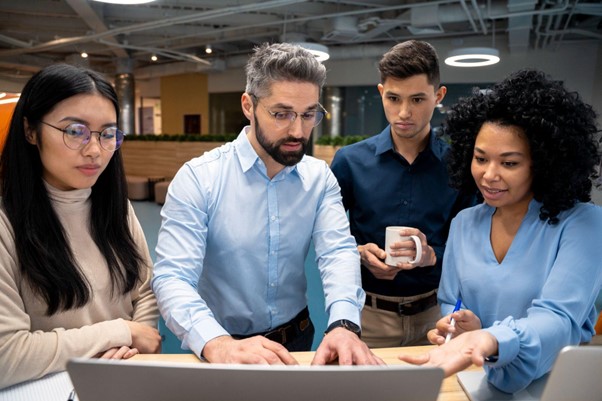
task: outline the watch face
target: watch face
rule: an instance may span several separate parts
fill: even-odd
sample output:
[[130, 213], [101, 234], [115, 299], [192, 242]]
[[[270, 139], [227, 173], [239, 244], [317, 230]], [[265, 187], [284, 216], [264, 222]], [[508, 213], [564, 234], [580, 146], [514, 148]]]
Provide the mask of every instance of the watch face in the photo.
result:
[[346, 320], [343, 320], [343, 327], [357, 334], [360, 332], [360, 327], [354, 323], [350, 321]]

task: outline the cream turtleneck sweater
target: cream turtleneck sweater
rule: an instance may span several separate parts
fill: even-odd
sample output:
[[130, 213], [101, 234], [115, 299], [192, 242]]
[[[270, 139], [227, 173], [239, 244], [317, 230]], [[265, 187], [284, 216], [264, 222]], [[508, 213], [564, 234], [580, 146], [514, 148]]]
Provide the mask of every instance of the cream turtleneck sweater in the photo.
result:
[[110, 348], [132, 345], [131, 334], [124, 320], [140, 322], [156, 327], [158, 316], [158, 309], [149, 285], [152, 272], [152, 264], [144, 234], [131, 206], [129, 212], [129, 221], [133, 237], [145, 261], [146, 275], [142, 284], [126, 295], [116, 294], [111, 296], [111, 282], [106, 261], [92, 239], [88, 227], [91, 189], [62, 191], [46, 185], [53, 206], [66, 232], [74, 256], [92, 288], [92, 297], [89, 303], [81, 308], [46, 316], [46, 303], [32, 292], [22, 276], [17, 262], [13, 231], [4, 210], [0, 208], [0, 389], [26, 380], [38, 378], [52, 372], [64, 370], [68, 359], [74, 357], [92, 357]]

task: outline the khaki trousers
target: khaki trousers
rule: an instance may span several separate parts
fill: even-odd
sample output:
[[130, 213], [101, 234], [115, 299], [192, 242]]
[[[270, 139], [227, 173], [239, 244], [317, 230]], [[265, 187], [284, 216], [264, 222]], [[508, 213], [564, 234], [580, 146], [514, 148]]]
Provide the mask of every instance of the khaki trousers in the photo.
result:
[[[435, 327], [435, 324], [441, 317], [439, 305], [436, 305], [420, 313], [410, 316], [400, 316], [398, 313], [375, 308], [371, 305], [366, 304], [363, 309], [361, 318], [362, 328], [362, 340], [371, 348], [380, 348], [406, 346], [426, 345], [430, 344], [426, 336], [427, 332]], [[395, 297], [383, 296], [372, 293], [367, 293], [377, 298], [395, 302], [403, 303], [415, 301], [429, 296], [431, 292], [415, 296], [405, 297]]]

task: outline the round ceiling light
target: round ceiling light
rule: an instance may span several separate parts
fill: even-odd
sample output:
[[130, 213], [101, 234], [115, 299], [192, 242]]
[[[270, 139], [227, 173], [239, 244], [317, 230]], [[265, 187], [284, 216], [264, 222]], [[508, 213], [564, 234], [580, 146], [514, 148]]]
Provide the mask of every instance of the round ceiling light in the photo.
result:
[[307, 50], [315, 56], [317, 60], [321, 62], [330, 59], [329, 51], [328, 47], [317, 43], [305, 42], [297, 42], [295, 44]]
[[500, 61], [499, 52], [497, 49], [481, 47], [476, 47], [472, 48], [463, 48], [450, 51], [447, 58], [445, 60], [445, 64], [457, 67], [478, 67], [492, 65], [497, 63]]
[[94, 1], [113, 4], [131, 5], [148, 3], [156, 1], [157, 0], [94, 0]]

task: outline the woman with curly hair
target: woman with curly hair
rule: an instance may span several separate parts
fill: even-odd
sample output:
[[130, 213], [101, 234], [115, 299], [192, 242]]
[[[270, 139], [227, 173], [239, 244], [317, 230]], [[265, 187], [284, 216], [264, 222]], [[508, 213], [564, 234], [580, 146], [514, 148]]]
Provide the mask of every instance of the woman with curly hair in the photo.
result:
[[13, 114], [7, 140], [0, 159], [1, 196], [0, 213], [0, 388], [65, 369], [66, 363], [72, 357], [128, 358], [138, 353], [151, 353], [160, 351], [161, 338], [156, 327], [159, 312], [150, 285], [152, 263], [143, 232], [128, 200], [120, 147], [124, 134], [117, 128], [119, 112], [116, 93], [108, 81], [93, 71], [64, 64], [47, 66], [34, 75], [25, 86]]
[[[450, 165], [452, 185], [466, 191], [477, 187], [485, 203], [463, 211], [453, 220], [443, 262], [443, 271], [438, 295], [443, 317], [429, 333], [429, 341], [440, 346], [419, 357], [399, 356], [408, 362], [440, 366], [450, 375], [471, 365], [485, 366], [488, 381], [503, 392], [517, 392], [550, 370], [559, 351], [565, 346], [588, 342], [592, 338], [597, 315], [594, 304], [602, 285], [602, 248], [599, 243], [602, 226], [602, 208], [590, 203], [591, 176], [600, 159], [595, 138], [597, 131], [593, 109], [561, 84], [536, 70], [520, 70], [485, 92], [476, 92], [453, 107], [447, 122], [452, 141]], [[452, 312], [458, 299], [462, 302], [462, 310]]]

